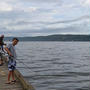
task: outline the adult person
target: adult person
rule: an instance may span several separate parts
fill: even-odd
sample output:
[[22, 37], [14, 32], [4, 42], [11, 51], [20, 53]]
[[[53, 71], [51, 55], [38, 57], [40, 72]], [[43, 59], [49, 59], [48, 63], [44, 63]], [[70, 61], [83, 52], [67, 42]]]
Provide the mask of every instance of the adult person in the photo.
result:
[[3, 64], [2, 53], [3, 51], [4, 53], [3, 45], [6, 45], [3, 40], [4, 40], [4, 35], [1, 35], [0, 38], [0, 66], [4, 65]]

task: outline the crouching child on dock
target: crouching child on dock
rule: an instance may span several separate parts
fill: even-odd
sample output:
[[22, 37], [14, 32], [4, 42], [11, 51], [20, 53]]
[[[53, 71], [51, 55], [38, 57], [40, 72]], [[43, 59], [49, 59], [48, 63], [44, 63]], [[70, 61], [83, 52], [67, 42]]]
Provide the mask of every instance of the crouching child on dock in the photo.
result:
[[[16, 82], [15, 78], [14, 71], [16, 67], [16, 59], [17, 55], [16, 57], [15, 45], [17, 45], [19, 41], [17, 38], [13, 38], [12, 43], [10, 45], [9, 43], [7, 47], [5, 47], [5, 49], [7, 52], [9, 56], [8, 67], [9, 72], [8, 75], [8, 82], [5, 84], [10, 84], [12, 82]], [[12, 77], [12, 80], [9, 79]]]

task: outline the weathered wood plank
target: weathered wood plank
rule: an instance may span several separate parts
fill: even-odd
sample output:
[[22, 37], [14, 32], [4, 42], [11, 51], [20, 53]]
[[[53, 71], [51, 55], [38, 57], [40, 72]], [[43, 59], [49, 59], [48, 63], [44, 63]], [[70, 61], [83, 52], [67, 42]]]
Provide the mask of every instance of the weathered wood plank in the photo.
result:
[[0, 66], [0, 90], [23, 90], [22, 86], [18, 80], [15, 84], [4, 84], [7, 82], [8, 70], [7, 66], [5, 64], [2, 66]]
[[22, 75], [18, 70], [15, 70], [15, 74], [17, 81], [16, 83], [12, 84], [4, 84], [7, 82], [8, 72], [7, 64], [6, 59], [4, 56], [3, 59], [6, 63], [2, 66], [0, 66], [0, 90], [35, 90], [32, 85], [25, 80]]

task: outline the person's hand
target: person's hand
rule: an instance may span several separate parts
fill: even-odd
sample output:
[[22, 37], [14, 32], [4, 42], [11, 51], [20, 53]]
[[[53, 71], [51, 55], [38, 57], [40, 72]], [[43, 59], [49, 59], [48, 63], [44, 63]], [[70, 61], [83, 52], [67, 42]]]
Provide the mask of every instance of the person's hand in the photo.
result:
[[9, 56], [13, 56], [10, 52], [9, 55]]

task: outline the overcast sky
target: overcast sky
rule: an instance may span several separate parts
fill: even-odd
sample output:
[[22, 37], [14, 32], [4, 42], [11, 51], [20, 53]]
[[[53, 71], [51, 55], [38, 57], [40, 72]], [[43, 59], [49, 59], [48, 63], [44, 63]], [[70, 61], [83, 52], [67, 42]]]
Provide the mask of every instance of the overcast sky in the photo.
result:
[[41, 36], [45, 35], [58, 34], [88, 34], [90, 33], [89, 28], [90, 30], [90, 0], [0, 0], [0, 34], [4, 34], [7, 36], [37, 36], [41, 35]]

